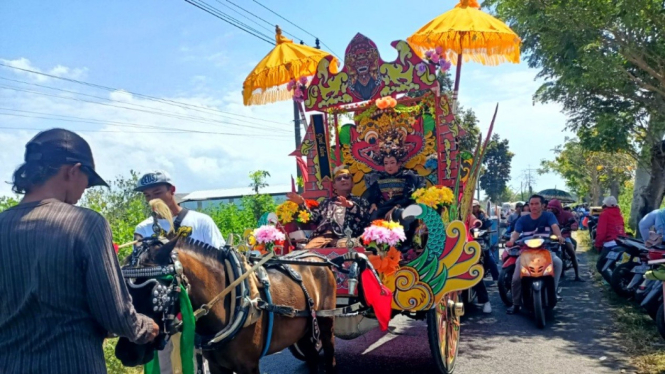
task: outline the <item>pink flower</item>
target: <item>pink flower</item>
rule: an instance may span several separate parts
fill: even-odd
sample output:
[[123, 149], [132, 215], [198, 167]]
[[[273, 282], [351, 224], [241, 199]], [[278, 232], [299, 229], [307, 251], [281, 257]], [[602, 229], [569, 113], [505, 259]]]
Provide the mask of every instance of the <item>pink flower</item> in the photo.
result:
[[428, 58], [431, 58], [434, 52], [431, 50], [429, 50], [425, 52], [425, 56]]
[[451, 66], [451, 63], [448, 61], [444, 59], [440, 59], [442, 60], [439, 60], [439, 65], [442, 70], [445, 71], [449, 70]]
[[431, 57], [432, 62], [437, 63], [438, 63], [440, 59], [439, 55], [435, 54]]
[[308, 78], [305, 76], [301, 76], [303, 77], [300, 77], [299, 81], [301, 85], [306, 85], [308, 81]]
[[297, 97], [302, 97], [303, 93], [303, 92], [300, 88], [296, 88], [294, 92], [294, 96]]
[[253, 231], [253, 235], [258, 243], [266, 244], [269, 243], [273, 243], [277, 241], [285, 240], [285, 235], [281, 232], [275, 227], [270, 225], [265, 225], [258, 228]]
[[287, 85], [287, 90], [289, 91], [293, 90], [296, 83], [294, 79], [292, 79]]
[[443, 51], [442, 47], [438, 46], [435, 49], [436, 54], [441, 55]]

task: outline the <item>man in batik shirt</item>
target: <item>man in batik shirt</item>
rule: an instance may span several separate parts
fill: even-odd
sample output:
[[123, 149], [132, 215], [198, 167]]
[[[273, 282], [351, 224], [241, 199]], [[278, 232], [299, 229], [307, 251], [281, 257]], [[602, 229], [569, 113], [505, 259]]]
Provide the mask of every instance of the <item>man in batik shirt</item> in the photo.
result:
[[[335, 196], [324, 200], [318, 207], [311, 210], [311, 221], [318, 225], [305, 248], [346, 247], [346, 228], [351, 229], [353, 238], [358, 238], [369, 223], [368, 202], [363, 198], [355, 196], [351, 193], [353, 186], [352, 177], [348, 169], [335, 168], [333, 185]], [[306, 208], [305, 199], [301, 196], [290, 192], [287, 196], [289, 200]]]

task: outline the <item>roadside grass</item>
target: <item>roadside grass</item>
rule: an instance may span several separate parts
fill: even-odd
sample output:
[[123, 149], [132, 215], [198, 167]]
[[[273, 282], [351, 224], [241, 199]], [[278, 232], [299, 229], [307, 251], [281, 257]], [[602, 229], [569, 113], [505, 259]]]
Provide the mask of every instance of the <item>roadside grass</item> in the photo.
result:
[[631, 364], [637, 369], [637, 373], [646, 374], [660, 374], [665, 373], [665, 344], [657, 330], [655, 322], [634, 302], [622, 298], [615, 294], [597, 271], [595, 265], [599, 256], [596, 250], [591, 250], [591, 243], [587, 231], [576, 232], [576, 239], [578, 243], [578, 251], [586, 254], [593, 281], [602, 291], [603, 297], [610, 303], [610, 311], [613, 315], [619, 331], [624, 340], [623, 345], [631, 360]]
[[107, 370], [107, 374], [143, 374], [143, 367], [124, 367], [120, 361], [115, 357], [115, 347], [117, 343], [118, 339], [116, 338], [114, 339], [106, 339], [104, 342], [103, 347]]

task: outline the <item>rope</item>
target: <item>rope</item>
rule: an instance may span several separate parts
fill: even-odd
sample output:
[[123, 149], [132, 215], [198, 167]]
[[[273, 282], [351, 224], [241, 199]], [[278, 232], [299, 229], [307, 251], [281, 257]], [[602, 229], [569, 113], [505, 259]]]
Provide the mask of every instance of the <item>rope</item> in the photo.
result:
[[273, 257], [275, 256], [275, 252], [271, 252], [261, 259], [261, 260], [245, 273], [238, 278], [212, 299], [206, 304], [203, 304], [199, 309], [194, 312], [194, 317], [198, 320], [201, 316], [205, 316], [209, 311], [214, 304], [221, 300], [245, 279], [251, 274]]

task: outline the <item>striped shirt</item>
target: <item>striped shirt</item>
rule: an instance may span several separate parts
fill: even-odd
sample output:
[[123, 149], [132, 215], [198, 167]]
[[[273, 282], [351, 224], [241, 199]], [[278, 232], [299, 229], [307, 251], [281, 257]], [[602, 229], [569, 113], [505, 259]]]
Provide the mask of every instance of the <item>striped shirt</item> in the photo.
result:
[[154, 325], [149, 318], [134, 311], [112, 243], [112, 236], [108, 222], [98, 213], [50, 199], [39, 202], [21, 204], [0, 213], [0, 374], [24, 373], [83, 374], [107, 373], [102, 346], [104, 338], [111, 332], [139, 343], [145, 343]]

